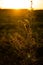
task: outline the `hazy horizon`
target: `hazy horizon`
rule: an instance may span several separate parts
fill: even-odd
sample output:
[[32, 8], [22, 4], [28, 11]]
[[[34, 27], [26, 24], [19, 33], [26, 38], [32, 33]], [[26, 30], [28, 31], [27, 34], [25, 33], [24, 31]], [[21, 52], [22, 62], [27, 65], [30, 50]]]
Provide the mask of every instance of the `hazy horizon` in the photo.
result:
[[[19, 8], [22, 9], [30, 9], [31, 8], [31, 4], [30, 0], [23, 0], [23, 2], [21, 0], [16, 1], [18, 0], [14, 1], [16, 0], [0, 0], [0, 8], [2, 9], [6, 9], [4, 8], [9, 9], [16, 9], [17, 7], [18, 6], [18, 7], [19, 10]], [[33, 6], [32, 4], [33, 8], [33, 9], [37, 10], [35, 9], [41, 10], [39, 9], [43, 10], [43, 0], [33, 0]], [[17, 3], [20, 1], [23, 3]], [[21, 7], [20, 5], [19, 7], [18, 4], [21, 5]], [[16, 2], [16, 6], [15, 4]], [[13, 6], [12, 7], [12, 5], [13, 5]]]

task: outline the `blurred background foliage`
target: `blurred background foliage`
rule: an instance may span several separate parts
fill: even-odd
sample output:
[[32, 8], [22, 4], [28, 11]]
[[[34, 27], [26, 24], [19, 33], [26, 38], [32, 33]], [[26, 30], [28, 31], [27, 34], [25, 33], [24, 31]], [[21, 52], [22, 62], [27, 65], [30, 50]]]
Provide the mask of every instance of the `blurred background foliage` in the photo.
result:
[[[40, 18], [43, 16], [43, 15], [41, 15], [43, 12], [43, 11], [36, 11], [22, 10], [18, 11], [12, 10], [0, 10], [0, 65], [41, 65], [43, 62], [42, 60], [43, 58], [42, 54], [43, 56], [42, 52], [43, 48], [43, 19]], [[42, 20], [41, 22], [39, 21]]]

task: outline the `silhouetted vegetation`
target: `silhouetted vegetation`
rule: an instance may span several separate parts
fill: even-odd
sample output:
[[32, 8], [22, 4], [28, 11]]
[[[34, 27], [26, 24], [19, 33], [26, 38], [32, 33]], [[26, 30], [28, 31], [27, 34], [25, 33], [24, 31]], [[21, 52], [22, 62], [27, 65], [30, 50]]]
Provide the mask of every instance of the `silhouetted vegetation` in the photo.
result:
[[17, 10], [19, 11], [15, 10], [4, 10], [6, 9], [2, 10], [0, 8], [0, 65], [42, 65], [43, 63], [43, 52], [42, 54], [43, 50], [43, 18], [42, 20], [43, 16], [43, 14], [42, 16], [43, 11], [39, 11], [35, 10], [36, 11], [31, 11], [23, 9], [24, 10]]

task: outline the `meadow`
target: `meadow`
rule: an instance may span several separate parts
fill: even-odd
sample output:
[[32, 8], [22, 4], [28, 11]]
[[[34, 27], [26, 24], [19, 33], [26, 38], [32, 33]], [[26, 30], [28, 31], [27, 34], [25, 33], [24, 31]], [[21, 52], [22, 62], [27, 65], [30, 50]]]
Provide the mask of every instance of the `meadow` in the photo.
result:
[[32, 10], [32, 11], [25, 9], [18, 10], [6, 9], [0, 9], [0, 65], [42, 65], [43, 63], [43, 10]]

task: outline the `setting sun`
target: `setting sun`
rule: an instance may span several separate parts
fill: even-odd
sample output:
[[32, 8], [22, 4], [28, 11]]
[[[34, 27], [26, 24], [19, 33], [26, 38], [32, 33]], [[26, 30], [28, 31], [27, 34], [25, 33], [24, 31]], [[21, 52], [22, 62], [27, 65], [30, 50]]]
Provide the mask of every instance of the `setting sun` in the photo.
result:
[[29, 0], [3, 0], [2, 4], [1, 4], [3, 8], [7, 8], [18, 9], [29, 8], [30, 8], [30, 4]]

